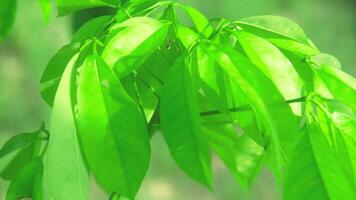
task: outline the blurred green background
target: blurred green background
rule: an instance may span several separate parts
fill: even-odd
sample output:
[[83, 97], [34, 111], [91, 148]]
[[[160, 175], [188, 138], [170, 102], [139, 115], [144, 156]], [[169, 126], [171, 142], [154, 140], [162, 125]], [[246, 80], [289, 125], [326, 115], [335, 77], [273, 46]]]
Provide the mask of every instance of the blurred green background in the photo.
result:
[[[10, 137], [16, 133], [30, 131], [37, 129], [42, 121], [48, 121], [50, 109], [39, 96], [39, 81], [45, 66], [53, 54], [61, 47], [69, 41], [73, 32], [73, 16], [55, 18], [56, 12], [48, 24], [43, 21], [38, 3], [34, 0], [19, 0], [15, 24], [8, 38], [0, 44], [0, 147]], [[255, 15], [261, 15], [268, 14], [285, 16], [292, 19], [302, 26], [307, 34], [323, 52], [335, 55], [343, 65], [343, 69], [354, 76], [356, 75], [356, 0], [350, 0], [203, 0], [181, 0], [180, 2], [195, 6], [210, 18], [219, 17], [234, 19]], [[156, 133], [152, 143], [152, 155], [151, 166], [137, 198], [139, 200], [192, 200], [196, 199], [213, 200], [230, 200], [235, 199], [248, 200], [258, 200], [281, 199], [281, 194], [277, 190], [272, 176], [266, 171], [257, 179], [250, 192], [243, 191], [234, 181], [232, 177], [219, 160], [214, 159], [213, 165], [214, 169], [214, 176], [213, 191], [209, 191], [191, 180], [181, 172], [169, 156], [168, 151], [161, 136]], [[92, 199], [99, 200], [108, 198], [93, 184]], [[7, 183], [0, 179], [0, 199], [4, 199]]]

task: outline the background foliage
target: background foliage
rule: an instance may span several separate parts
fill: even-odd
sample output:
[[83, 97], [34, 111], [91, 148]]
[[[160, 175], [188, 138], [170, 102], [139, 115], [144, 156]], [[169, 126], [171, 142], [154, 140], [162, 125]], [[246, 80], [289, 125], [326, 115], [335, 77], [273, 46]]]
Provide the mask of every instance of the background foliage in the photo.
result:
[[[37, 129], [41, 120], [49, 118], [49, 108], [39, 96], [39, 80], [45, 66], [52, 55], [62, 46], [68, 42], [75, 27], [73, 17], [52, 18], [48, 23], [44, 23], [37, 2], [30, 0], [19, 1], [15, 25], [10, 35], [0, 46], [0, 145], [13, 134], [26, 130]], [[255, 15], [269, 14], [287, 16], [301, 25], [307, 34], [317, 45], [322, 51], [336, 56], [343, 64], [343, 69], [352, 75], [356, 76], [356, 68], [352, 68], [356, 60], [355, 56], [356, 50], [356, 15], [353, 11], [356, 7], [355, 1], [351, 0], [272, 0], [268, 1], [260, 0], [221, 0], [217, 1], [211, 0], [182, 0], [181, 2], [197, 7], [210, 17], [214, 16], [235, 19]], [[238, 195], [242, 199], [278, 199], [280, 195], [275, 190], [272, 180], [272, 176], [267, 172], [257, 180], [249, 195], [242, 191], [220, 162], [214, 161], [214, 170], [216, 175], [213, 183], [214, 193], [207, 192], [204, 188], [192, 181], [179, 170], [169, 156], [161, 135], [157, 134], [153, 139], [151, 164], [149, 172], [136, 199], [148, 200], [181, 199], [193, 199], [198, 196], [204, 199], [232, 199]], [[7, 183], [2, 181], [0, 185], [0, 200], [4, 193]], [[103, 194], [94, 192], [91, 199], [101, 199]], [[77, 24], [80, 19], [75, 18]], [[336, 15], [330, 18], [331, 14]]]

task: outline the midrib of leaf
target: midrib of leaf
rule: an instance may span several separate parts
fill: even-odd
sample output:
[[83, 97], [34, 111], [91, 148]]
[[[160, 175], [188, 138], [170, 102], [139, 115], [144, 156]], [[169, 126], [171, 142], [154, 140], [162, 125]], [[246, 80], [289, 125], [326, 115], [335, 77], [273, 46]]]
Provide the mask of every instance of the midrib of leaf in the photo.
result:
[[[96, 77], [100, 86], [101, 87], [99, 87], [102, 95], [100, 95], [104, 103], [105, 113], [107, 114], [108, 118], [108, 122], [110, 126], [111, 130], [109, 131], [111, 135], [116, 147], [118, 147], [114, 150], [118, 153], [114, 155], [117, 155], [118, 160], [120, 160], [120, 166], [125, 173], [123, 173], [125, 177], [126, 186], [129, 193], [132, 194], [131, 188], [129, 182], [129, 180], [127, 176], [127, 170], [125, 166], [122, 157], [122, 153], [118, 150], [120, 149], [119, 145], [115, 139], [115, 138], [114, 134], [112, 130], [114, 130], [112, 121], [109, 117], [109, 114], [107, 105], [107, 101], [103, 94], [104, 94], [103, 91], [102, 85], [103, 86], [100, 81], [101, 80], [98, 71], [97, 58], [94, 57], [94, 63], [96, 75]], [[116, 81], [116, 78], [115, 79]]]

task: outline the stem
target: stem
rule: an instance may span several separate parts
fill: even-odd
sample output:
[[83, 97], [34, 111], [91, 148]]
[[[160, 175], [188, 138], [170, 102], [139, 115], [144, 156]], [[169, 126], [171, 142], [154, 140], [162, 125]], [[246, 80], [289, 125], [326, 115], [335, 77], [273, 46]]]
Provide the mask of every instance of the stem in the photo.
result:
[[[236, 112], [249, 111], [253, 109], [248, 105], [243, 105], [241, 106], [240, 106], [229, 109], [230, 112]], [[293, 103], [304, 102], [306, 100], [306, 96], [294, 99], [293, 99], [278, 103], [276, 104], [278, 105], [287, 103], [288, 104]], [[200, 113], [201, 116], [205, 116], [221, 114], [221, 112], [217, 110], [214, 110], [210, 111], [205, 111]]]

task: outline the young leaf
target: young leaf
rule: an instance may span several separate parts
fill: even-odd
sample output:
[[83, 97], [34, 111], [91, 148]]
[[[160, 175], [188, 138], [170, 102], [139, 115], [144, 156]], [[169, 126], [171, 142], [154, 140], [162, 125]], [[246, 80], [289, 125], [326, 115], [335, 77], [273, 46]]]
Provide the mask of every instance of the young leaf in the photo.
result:
[[[265, 75], [271, 79], [277, 87], [283, 96], [286, 100], [291, 99], [295, 99], [303, 96], [302, 88], [303, 86], [298, 74], [289, 60], [273, 45], [264, 39], [244, 31], [236, 31], [234, 35], [245, 51], [250, 60], [265, 73]], [[300, 115], [301, 113], [301, 108], [300, 104], [294, 104], [290, 105], [294, 113]]]
[[260, 171], [264, 163], [264, 148], [260, 146], [252, 140], [249, 136], [245, 134], [241, 136], [237, 135], [235, 127], [231, 125], [222, 125], [220, 126], [208, 126], [209, 130], [207, 135], [210, 144], [217, 154], [223, 161], [235, 177], [241, 184], [246, 190], [249, 187], [254, 179]]
[[57, 0], [58, 11], [60, 16], [62, 16], [74, 11], [95, 7], [99, 7], [108, 6], [115, 7], [118, 3], [121, 0], [74, 0], [76, 1], [70, 0]]
[[74, 43], [65, 46], [60, 49], [51, 59], [46, 67], [45, 71], [44, 71], [40, 81], [41, 93], [42, 98], [51, 106], [53, 105], [55, 95], [60, 81], [63, 73], [68, 63], [79, 50], [79, 45], [78, 43]]
[[95, 36], [99, 35], [100, 33], [104, 31], [104, 30], [109, 24], [113, 18], [113, 16], [108, 15], [106, 16], [100, 16], [92, 19], [87, 22], [80, 27], [73, 36], [71, 43], [83, 42], [84, 40], [89, 38]]
[[27, 197], [32, 197], [32, 192], [34, 183], [37, 173], [41, 170], [42, 166], [42, 162], [40, 158], [37, 158], [25, 164], [22, 168], [14, 178], [10, 184], [6, 195], [6, 200], [16, 200], [21, 199]]
[[177, 60], [175, 64], [173, 65], [166, 81], [163, 86], [160, 105], [161, 129], [171, 154], [176, 162], [189, 176], [203, 184], [210, 187], [211, 179], [211, 153], [205, 137], [203, 128], [200, 123], [198, 104], [196, 97], [196, 92], [194, 86], [194, 76], [189, 64], [187, 63], [185, 55]]
[[270, 144], [269, 148], [272, 150], [273, 154], [275, 171], [278, 178], [280, 178], [280, 174], [283, 164], [282, 154], [287, 160], [293, 149], [295, 140], [298, 132], [298, 125], [296, 119], [288, 105], [284, 103], [284, 99], [278, 90], [268, 78], [261, 71], [242, 55], [228, 46], [221, 47], [217, 45], [211, 45], [210, 49], [206, 47], [204, 48], [207, 52], [231, 78], [237, 86], [239, 91], [245, 95], [251, 107], [259, 118], [260, 118], [266, 130]]
[[116, 25], [112, 29], [111, 33], [109, 35], [103, 51], [102, 56], [105, 61], [115, 72], [119, 79], [132, 72], [136, 68], [140, 67], [149, 56], [156, 51], [159, 46], [166, 40], [168, 29], [168, 24], [148, 17], [135, 17], [137, 18], [132, 18]]
[[0, 159], [5, 156], [17, 150], [22, 149], [23, 149], [34, 143], [38, 140], [38, 137], [41, 132], [41, 130], [30, 133], [22, 133], [14, 136], [7, 141], [0, 150]]
[[78, 83], [77, 98], [78, 117], [77, 118], [80, 140], [91, 170], [99, 184], [108, 192], [116, 192], [129, 198], [134, 199], [148, 168], [150, 155], [149, 139], [144, 120], [138, 108], [134, 102], [125, 91], [119, 81], [101, 58], [95, 55], [89, 55], [80, 68], [80, 75]]
[[[1, 173], [1, 177], [6, 180], [12, 180], [18, 173], [21, 169], [23, 165], [33, 159], [35, 152], [35, 144], [31, 144], [26, 147], [17, 151], [13, 152], [14, 154], [13, 158], [12, 156], [12, 152], [10, 155], [9, 153], [10, 159], [8, 163], [5, 163], [4, 169], [2, 169]], [[7, 156], [3, 158], [2, 161], [3, 163], [3, 159], [7, 158], [9, 156]]]
[[286, 18], [279, 16], [275, 16], [265, 15], [263, 16], [257, 16], [245, 18], [239, 21], [235, 22], [238, 25], [247, 31], [254, 33], [258, 35], [266, 35], [266, 34], [272, 38], [273, 35], [278, 36], [282, 36], [282, 37], [294, 40], [306, 45], [309, 45], [309, 40], [302, 29], [301, 29], [299, 25], [292, 21]]
[[314, 67], [314, 71], [316, 74], [322, 81], [330, 92], [334, 98], [340, 101], [352, 109], [355, 114], [356, 112], [356, 82], [355, 78], [351, 76], [336, 68], [325, 65], [320, 66]]
[[209, 21], [201, 12], [192, 7], [188, 6], [180, 5], [178, 4], [187, 14], [192, 21], [196, 28], [198, 32], [203, 34], [205, 37], [209, 37], [213, 32], [214, 30]]
[[17, 1], [15, 0], [1, 0], [0, 3], [0, 43], [8, 33], [10, 30], [14, 22], [16, 9]]
[[88, 200], [88, 195], [89, 179], [88, 174], [80, 149], [79, 143], [77, 137], [74, 116], [72, 109], [71, 91], [74, 84], [72, 80], [75, 70], [74, 66], [78, 56], [74, 56], [67, 65], [60, 82], [55, 98], [51, 118], [50, 131], [51, 135], [48, 144], [47, 150], [44, 157], [44, 171], [49, 190], [52, 197], [57, 200], [67, 200], [71, 199], [76, 200]]
[[309, 200], [316, 199], [329, 199], [333, 200], [344, 199], [355, 199], [355, 193], [354, 188], [350, 184], [347, 176], [345, 175], [334, 151], [328, 143], [324, 135], [314, 122], [308, 125], [307, 130], [304, 131], [295, 149], [296, 149], [288, 166], [286, 174], [285, 193], [284, 195], [286, 200], [303, 199]]

